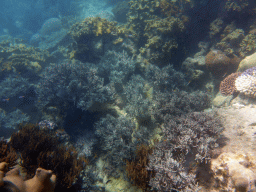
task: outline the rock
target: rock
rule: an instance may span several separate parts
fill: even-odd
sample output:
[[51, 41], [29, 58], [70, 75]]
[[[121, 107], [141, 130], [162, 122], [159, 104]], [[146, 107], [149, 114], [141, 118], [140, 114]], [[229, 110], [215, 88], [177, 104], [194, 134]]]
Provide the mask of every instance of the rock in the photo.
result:
[[245, 71], [245, 70], [250, 68], [252, 67], [256, 67], [256, 51], [255, 53], [251, 55], [244, 58], [239, 64], [237, 71], [241, 72]]

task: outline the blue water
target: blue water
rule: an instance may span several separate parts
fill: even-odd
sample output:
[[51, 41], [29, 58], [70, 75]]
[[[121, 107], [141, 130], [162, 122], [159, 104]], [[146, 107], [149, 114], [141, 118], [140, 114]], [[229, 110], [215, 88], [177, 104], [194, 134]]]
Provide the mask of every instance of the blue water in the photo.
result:
[[[220, 83], [231, 74], [236, 72], [242, 59], [256, 52], [256, 3], [251, 0], [244, 1], [234, 0], [166, 0], [153, 1], [139, 0], [135, 1], [125, 0], [0, 0], [0, 139], [10, 139], [12, 134], [18, 132], [19, 123], [38, 125], [40, 129], [46, 129], [65, 146], [74, 146], [79, 156], [88, 159], [90, 166], [78, 177], [80, 181], [74, 191], [119, 191], [112, 180], [120, 179], [128, 185], [121, 191], [185, 191], [187, 186], [191, 191], [197, 191], [197, 181], [200, 187], [207, 188], [204, 180], [197, 170], [205, 166], [210, 173], [207, 163], [211, 156], [213, 148], [219, 144], [223, 126], [212, 111], [212, 101], [219, 92], [219, 85], [232, 86], [231, 80], [226, 84]], [[235, 97], [238, 90], [227, 91], [223, 87], [221, 94]], [[139, 147], [149, 146], [153, 147], [141, 155]], [[255, 72], [255, 68], [251, 68], [251, 77]], [[215, 187], [216, 192], [220, 189]]]

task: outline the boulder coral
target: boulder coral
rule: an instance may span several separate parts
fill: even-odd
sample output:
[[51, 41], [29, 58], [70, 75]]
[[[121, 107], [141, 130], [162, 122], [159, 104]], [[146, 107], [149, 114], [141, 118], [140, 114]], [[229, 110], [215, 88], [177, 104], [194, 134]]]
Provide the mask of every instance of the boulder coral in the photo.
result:
[[20, 172], [20, 169], [17, 167], [7, 172], [7, 171], [8, 164], [4, 162], [1, 163], [0, 164], [0, 190], [4, 189], [7, 190], [13, 191], [28, 192], [53, 192], [55, 187], [56, 180], [56, 176], [53, 174], [51, 170], [46, 170], [41, 168], [37, 168], [35, 176], [31, 179], [27, 180], [24, 180]]
[[210, 72], [214, 75], [215, 78], [220, 78], [235, 71], [236, 71], [237, 68], [240, 61], [240, 59], [236, 56], [235, 55], [231, 57], [228, 56], [223, 52], [219, 50], [212, 50], [206, 55], [205, 60], [206, 66]]
[[252, 67], [256, 67], [256, 52], [244, 58], [239, 64], [237, 71], [241, 72], [245, 71], [245, 70], [250, 68]]

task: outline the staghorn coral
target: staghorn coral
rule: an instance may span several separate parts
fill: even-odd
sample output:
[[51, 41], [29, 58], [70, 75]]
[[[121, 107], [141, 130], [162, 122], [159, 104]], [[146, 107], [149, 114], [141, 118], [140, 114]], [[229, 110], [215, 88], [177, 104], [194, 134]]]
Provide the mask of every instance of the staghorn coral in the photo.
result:
[[146, 79], [150, 84], [153, 88], [154, 90], [164, 92], [171, 92], [176, 89], [183, 89], [186, 87], [187, 83], [185, 77], [185, 76], [182, 72], [175, 70], [173, 66], [172, 65], [168, 65], [162, 68], [160, 68], [157, 66], [150, 64], [146, 67], [145, 72], [145, 77]]
[[146, 143], [146, 138], [147, 140], [148, 135], [147, 131], [145, 127], [141, 127], [136, 129], [136, 125], [135, 121], [127, 116], [120, 116], [116, 118], [108, 114], [105, 118], [101, 118], [95, 125], [96, 129], [96, 134], [100, 140], [101, 148], [106, 152], [107, 152], [106, 156], [112, 165], [117, 168], [121, 168], [125, 164], [124, 160], [129, 159], [134, 155], [137, 145], [142, 143]]
[[58, 98], [64, 101], [73, 101], [77, 107], [83, 110], [87, 110], [91, 107], [96, 103], [103, 103], [112, 101], [113, 94], [109, 87], [104, 85], [104, 79], [98, 76], [98, 68], [93, 65], [89, 64], [85, 65], [79, 61], [73, 59], [72, 63], [64, 62], [59, 64], [55, 64], [45, 69], [38, 89], [39, 95], [41, 101], [49, 102], [54, 100], [54, 99]]
[[186, 191], [197, 191], [198, 187], [196, 183], [195, 167], [189, 167], [193, 164], [200, 163], [206, 164], [210, 158], [210, 152], [215, 146], [217, 140], [220, 136], [220, 133], [224, 130], [215, 113], [194, 112], [189, 114], [165, 119], [162, 130], [164, 135], [162, 141], [160, 141], [154, 146], [153, 153], [149, 157], [149, 164], [147, 169], [154, 172], [150, 180], [150, 184], [152, 188], [158, 191], [169, 191], [173, 190]]
[[47, 170], [40, 168], [37, 169], [35, 175], [32, 179], [26, 180], [25, 181], [21, 175], [20, 171], [21, 170], [17, 167], [7, 172], [7, 168], [8, 166], [6, 162], [1, 162], [0, 165], [0, 190], [9, 191], [30, 192], [43, 192], [41, 191], [48, 192], [54, 192], [54, 190], [56, 182], [56, 177], [52, 172], [51, 170]]
[[172, 117], [183, 115], [190, 112], [196, 111], [200, 111], [210, 106], [210, 97], [207, 93], [199, 91], [197, 91], [190, 93], [183, 91], [175, 91], [170, 93], [166, 93], [156, 92], [154, 96], [154, 105], [150, 107], [152, 107], [151, 111], [153, 111], [153, 115], [155, 119], [159, 122], [163, 122], [164, 120], [169, 118]]
[[235, 81], [237, 77], [241, 75], [241, 73], [237, 72], [239, 73], [233, 73], [229, 75], [223, 80], [221, 81], [219, 89], [221, 93], [222, 94], [226, 96], [234, 94], [236, 92], [237, 92], [235, 85]]
[[113, 83], [120, 84], [126, 82], [128, 78], [135, 70], [135, 61], [130, 57], [129, 56], [126, 51], [120, 52], [112, 51], [108, 51], [101, 60], [99, 69], [100, 73], [107, 74], [112, 84]]

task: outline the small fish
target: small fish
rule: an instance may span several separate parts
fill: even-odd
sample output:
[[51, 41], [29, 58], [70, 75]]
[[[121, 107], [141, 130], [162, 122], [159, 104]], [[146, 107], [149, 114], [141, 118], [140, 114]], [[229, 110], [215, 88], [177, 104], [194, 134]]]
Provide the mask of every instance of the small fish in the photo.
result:
[[19, 96], [20, 99], [24, 98], [26, 96]]
[[2, 99], [3, 102], [9, 102], [9, 98], [5, 99]]

